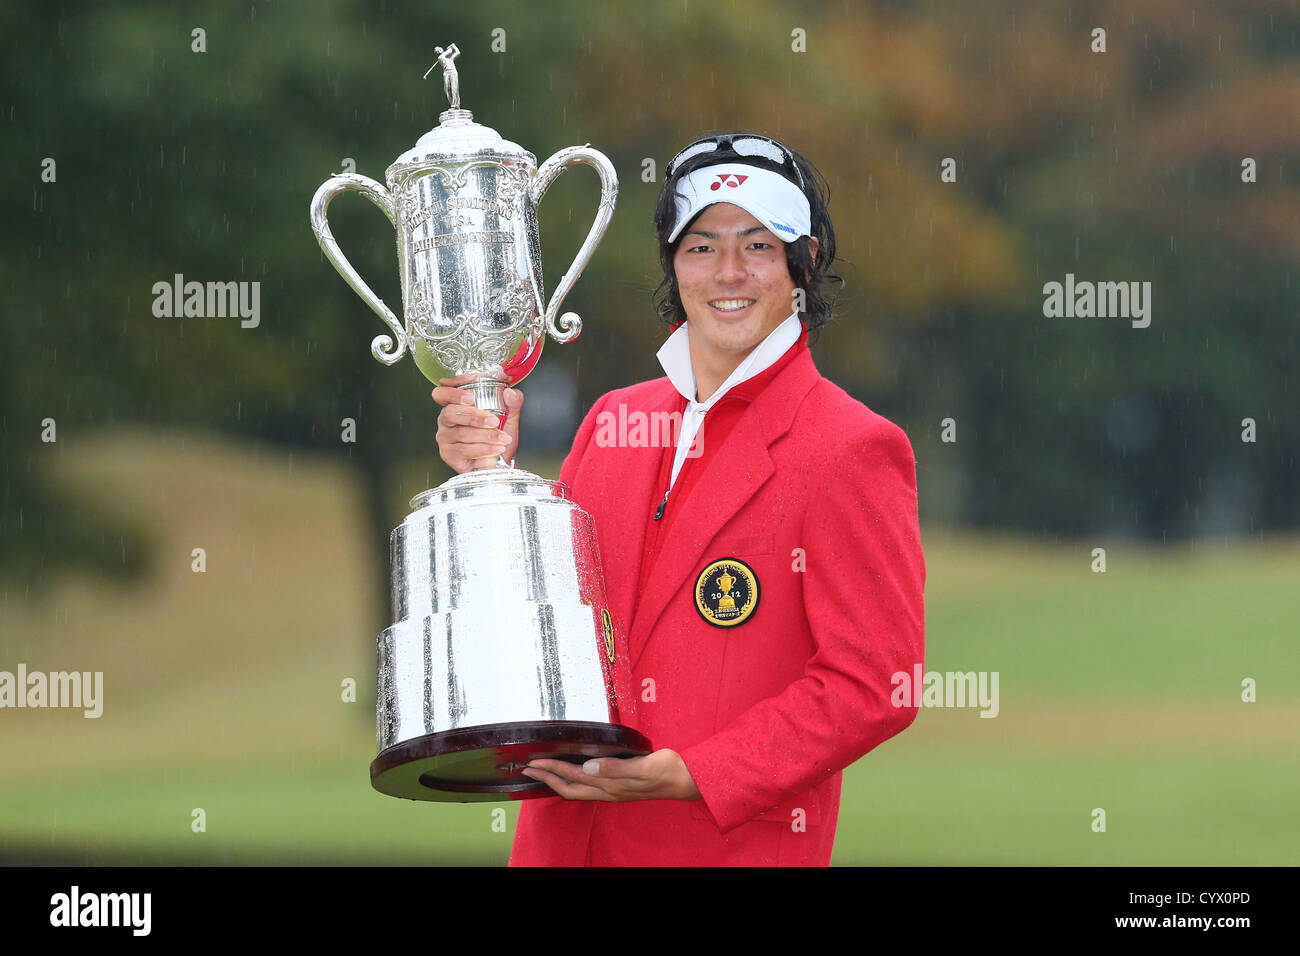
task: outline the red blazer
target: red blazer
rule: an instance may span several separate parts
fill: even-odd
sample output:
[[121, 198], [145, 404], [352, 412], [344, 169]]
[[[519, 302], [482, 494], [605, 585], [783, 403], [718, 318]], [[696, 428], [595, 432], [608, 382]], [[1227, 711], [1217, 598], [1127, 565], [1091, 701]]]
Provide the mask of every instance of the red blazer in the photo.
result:
[[[659, 800], [612, 803], [543, 798], [522, 802], [510, 865], [829, 865], [839, 807], [842, 769], [911, 724], [917, 709], [891, 706], [891, 675], [923, 664], [925, 566], [920, 542], [913, 452], [904, 432], [820, 375], [801, 339], [794, 353], [739, 413], [721, 448], [708, 446], [707, 415], [703, 454], [687, 496], [668, 505], [680, 509], [662, 535], [652, 573], [639, 592], [647, 528], [666, 484], [663, 446], [613, 447], [594, 438], [602, 411], [681, 412], [686, 402], [665, 377], [608, 393], [594, 405], [580, 427], [560, 475], [577, 503], [594, 516], [619, 654], [627, 654], [638, 712], [633, 723], [658, 748], [680, 753], [704, 798], [700, 801]], [[723, 557], [742, 560], [759, 580], [759, 603], [745, 622], [728, 628], [709, 623], [696, 607], [696, 583], [709, 563]]]

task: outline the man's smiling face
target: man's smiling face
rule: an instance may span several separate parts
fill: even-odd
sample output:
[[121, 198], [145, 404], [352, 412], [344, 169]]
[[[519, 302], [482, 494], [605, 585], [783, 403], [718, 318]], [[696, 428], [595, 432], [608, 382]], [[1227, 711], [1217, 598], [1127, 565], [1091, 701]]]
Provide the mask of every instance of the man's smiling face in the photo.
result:
[[[749, 212], [733, 204], [720, 202], [707, 207], [682, 235], [673, 260], [680, 297], [687, 316], [693, 357], [711, 368], [734, 367], [794, 310], [793, 294], [795, 287], [787, 265], [784, 244]], [[816, 240], [812, 239], [812, 252], [816, 253]]]

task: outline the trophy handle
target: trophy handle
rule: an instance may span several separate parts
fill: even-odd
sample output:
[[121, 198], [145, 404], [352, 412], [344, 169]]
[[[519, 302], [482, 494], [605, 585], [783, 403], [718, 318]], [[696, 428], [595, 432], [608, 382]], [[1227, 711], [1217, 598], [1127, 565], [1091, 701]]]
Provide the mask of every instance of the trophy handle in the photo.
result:
[[614, 166], [604, 154], [588, 145], [565, 148], [554, 154], [541, 165], [528, 193], [535, 210], [548, 189], [561, 172], [574, 165], [585, 164], [595, 169], [601, 180], [601, 195], [595, 219], [586, 238], [569, 269], [565, 272], [544, 312], [544, 321], [547, 332], [558, 342], [565, 343], [577, 338], [581, 330], [581, 318], [570, 311], [557, 319], [557, 314], [565, 298], [591, 258], [613, 215], [618, 189], [617, 175]]
[[383, 185], [363, 175], [352, 173], [336, 173], [318, 188], [311, 202], [311, 224], [322, 252], [353, 290], [385, 323], [393, 333], [393, 338], [383, 333], [372, 340], [371, 349], [373, 356], [384, 365], [392, 365], [401, 359], [408, 347], [407, 338], [395, 315], [360, 276], [340, 249], [330, 230], [327, 219], [327, 209], [333, 198], [344, 191], [356, 191], [377, 206], [386, 216], [396, 230], [396, 224], [392, 196]]

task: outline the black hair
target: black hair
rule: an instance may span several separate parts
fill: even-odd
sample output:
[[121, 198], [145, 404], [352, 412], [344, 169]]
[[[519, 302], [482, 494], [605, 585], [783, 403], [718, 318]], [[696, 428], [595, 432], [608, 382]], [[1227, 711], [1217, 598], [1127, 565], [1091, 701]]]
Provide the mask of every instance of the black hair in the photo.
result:
[[[820, 331], [832, 318], [833, 300], [822, 287], [824, 282], [843, 284], [843, 278], [830, 270], [836, 258], [835, 236], [829, 213], [829, 187], [824, 177], [806, 157], [790, 148], [804, 183], [802, 189], [810, 204], [810, 232], [818, 241], [818, 251], [814, 260], [809, 237], [802, 236], [785, 244], [786, 263], [795, 286], [804, 291], [804, 307], [798, 317], [808, 331], [810, 344], [815, 341]], [[720, 163], [742, 162], [779, 173], [798, 186], [798, 180], [785, 165], [760, 157], [738, 155], [727, 146], [693, 156], [680, 163], [666, 180], [655, 209], [654, 220], [659, 246], [659, 254], [664, 277], [651, 295], [656, 313], [669, 328], [675, 328], [687, 319], [672, 263], [685, 230], [671, 243], [666, 239], [675, 227], [677, 186], [682, 178], [695, 170]], [[704, 135], [745, 135], [747, 131], [719, 131]]]

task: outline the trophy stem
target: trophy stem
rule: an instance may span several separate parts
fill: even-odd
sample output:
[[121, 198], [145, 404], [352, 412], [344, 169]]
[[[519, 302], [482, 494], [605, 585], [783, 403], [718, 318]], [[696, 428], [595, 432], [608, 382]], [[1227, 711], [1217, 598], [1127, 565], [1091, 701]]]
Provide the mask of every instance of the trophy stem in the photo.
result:
[[[503, 426], [507, 417], [503, 394], [503, 390], [506, 386], [504, 382], [490, 377], [481, 377], [464, 386], [470, 390], [475, 400], [475, 405], [478, 409], [488, 411], [497, 416]], [[513, 467], [501, 456], [497, 457], [497, 467], [504, 468]]]

